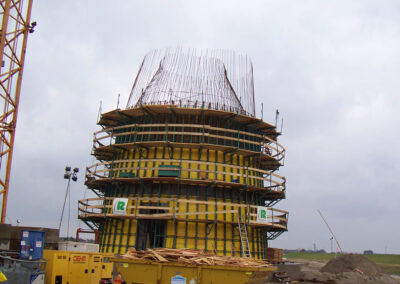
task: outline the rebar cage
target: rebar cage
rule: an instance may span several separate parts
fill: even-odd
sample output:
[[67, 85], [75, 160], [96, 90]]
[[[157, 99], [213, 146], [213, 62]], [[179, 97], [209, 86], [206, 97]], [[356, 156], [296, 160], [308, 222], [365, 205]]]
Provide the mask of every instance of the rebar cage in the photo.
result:
[[141, 104], [172, 104], [180, 107], [185, 106], [195, 108], [204, 108], [220, 110], [227, 110], [244, 114], [255, 116], [253, 69], [251, 61], [245, 55], [238, 55], [231, 51], [224, 50], [169, 48], [149, 52], [144, 58], [136, 78], [128, 101], [127, 108], [136, 107]]

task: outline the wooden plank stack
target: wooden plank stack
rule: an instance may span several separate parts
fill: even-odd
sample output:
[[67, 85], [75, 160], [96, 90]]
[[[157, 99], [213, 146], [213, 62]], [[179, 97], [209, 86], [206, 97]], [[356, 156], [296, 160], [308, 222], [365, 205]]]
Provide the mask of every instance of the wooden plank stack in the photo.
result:
[[275, 263], [279, 263], [283, 262], [283, 251], [282, 249], [274, 248], [268, 248], [267, 251], [267, 258], [268, 262]]
[[122, 258], [136, 260], [148, 260], [160, 262], [175, 262], [199, 265], [220, 265], [225, 266], [248, 267], [269, 267], [271, 265], [262, 260], [258, 260], [242, 257], [218, 256], [212, 253], [207, 253], [202, 250], [186, 249], [175, 249], [163, 248], [147, 249], [144, 251], [137, 251], [133, 248], [130, 248]]

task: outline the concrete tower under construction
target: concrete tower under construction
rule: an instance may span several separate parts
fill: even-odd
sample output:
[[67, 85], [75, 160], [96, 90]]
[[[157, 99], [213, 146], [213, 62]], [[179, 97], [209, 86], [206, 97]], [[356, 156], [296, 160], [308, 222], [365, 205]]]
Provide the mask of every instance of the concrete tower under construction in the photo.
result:
[[126, 108], [103, 113], [98, 123], [103, 129], [94, 133], [93, 154], [99, 162], [88, 167], [86, 173], [86, 184], [98, 197], [79, 200], [79, 218], [92, 228], [99, 231], [100, 250], [104, 252], [123, 253], [131, 246], [138, 250], [157, 247], [202, 249], [219, 255], [246, 256], [261, 259], [266, 259], [268, 242], [287, 230], [288, 212], [271, 207], [285, 197], [285, 178], [276, 173], [284, 158], [284, 149], [277, 141], [279, 134], [275, 126], [255, 117], [255, 108], [252, 64], [248, 58], [229, 51], [177, 49], [155, 50], [145, 56], [134, 83]]

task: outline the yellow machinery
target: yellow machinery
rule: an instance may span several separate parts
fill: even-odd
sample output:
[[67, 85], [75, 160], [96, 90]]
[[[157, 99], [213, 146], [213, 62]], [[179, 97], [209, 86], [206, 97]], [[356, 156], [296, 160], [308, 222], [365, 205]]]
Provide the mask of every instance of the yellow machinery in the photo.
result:
[[267, 267], [263, 268], [247, 267], [197, 265], [177, 263], [164, 263], [140, 260], [114, 259], [111, 260], [116, 264], [116, 269], [126, 283], [145, 284], [153, 283], [162, 284], [178, 283], [195, 284], [205, 283], [208, 284], [217, 284], [221, 283], [238, 284], [265, 283], [270, 273], [276, 271], [277, 267]]
[[53, 283], [62, 284], [98, 284], [103, 279], [112, 279], [112, 274], [113, 265], [109, 260], [114, 254], [109, 254], [85, 252], [62, 251], [54, 250], [44, 250], [43, 258], [47, 260], [46, 271], [46, 284], [55, 284]]

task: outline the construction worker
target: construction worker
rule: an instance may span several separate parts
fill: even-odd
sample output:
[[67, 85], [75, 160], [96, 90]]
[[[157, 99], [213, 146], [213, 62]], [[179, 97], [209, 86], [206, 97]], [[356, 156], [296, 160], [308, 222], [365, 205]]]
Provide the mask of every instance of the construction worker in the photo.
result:
[[126, 284], [126, 282], [122, 279], [122, 275], [119, 273], [118, 273], [113, 283], [114, 284]]

